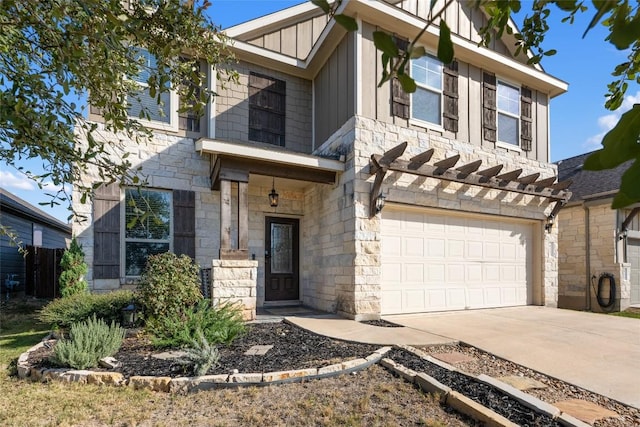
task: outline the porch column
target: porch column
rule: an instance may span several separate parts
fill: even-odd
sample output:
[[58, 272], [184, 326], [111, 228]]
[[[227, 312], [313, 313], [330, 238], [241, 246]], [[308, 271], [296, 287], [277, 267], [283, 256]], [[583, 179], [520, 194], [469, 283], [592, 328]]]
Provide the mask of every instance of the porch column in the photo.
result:
[[[248, 259], [248, 174], [246, 174], [246, 181], [242, 181], [225, 179], [221, 177], [220, 184], [220, 193], [221, 213], [220, 218], [221, 236], [220, 259], [231, 260], [244, 260]], [[238, 225], [236, 237], [237, 247], [234, 248], [232, 244], [232, 182], [236, 182], [238, 187], [237, 200]]]

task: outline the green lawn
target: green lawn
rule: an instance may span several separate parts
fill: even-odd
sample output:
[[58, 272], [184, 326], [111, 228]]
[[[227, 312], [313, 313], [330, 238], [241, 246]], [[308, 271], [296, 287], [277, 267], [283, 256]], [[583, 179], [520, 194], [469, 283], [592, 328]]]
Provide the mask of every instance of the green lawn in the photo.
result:
[[615, 316], [631, 318], [640, 319], [640, 310], [626, 310], [626, 311], [611, 313], [609, 314]]

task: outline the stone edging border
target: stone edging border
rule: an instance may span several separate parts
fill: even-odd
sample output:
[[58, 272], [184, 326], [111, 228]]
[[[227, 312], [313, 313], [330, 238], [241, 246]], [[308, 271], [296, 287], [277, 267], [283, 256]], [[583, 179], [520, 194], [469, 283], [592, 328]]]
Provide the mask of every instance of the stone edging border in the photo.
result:
[[[439, 393], [440, 401], [469, 416], [490, 426], [512, 427], [517, 425], [492, 410], [481, 405], [469, 398], [453, 390], [425, 373], [413, 371], [385, 357], [379, 362], [382, 366], [392, 371], [409, 382], [414, 384], [424, 391], [430, 393]], [[548, 415], [561, 424], [570, 427], [588, 427], [589, 425], [563, 412], [556, 407], [492, 377], [483, 374], [475, 376], [458, 369], [444, 362], [434, 358], [416, 348], [406, 345], [398, 345], [398, 347], [430, 362], [450, 371], [454, 371], [480, 382], [485, 383], [498, 389], [532, 410]]]
[[17, 362], [18, 377], [23, 379], [30, 378], [34, 381], [42, 381], [59, 380], [65, 382], [75, 382], [99, 385], [128, 386], [138, 389], [143, 389], [162, 392], [181, 393], [218, 388], [276, 385], [280, 384], [332, 377], [363, 370], [374, 364], [378, 363], [392, 347], [388, 346], [382, 347], [365, 358], [354, 359], [323, 367], [264, 373], [241, 373], [210, 375], [195, 377], [177, 377], [133, 376], [127, 379], [120, 372], [111, 372], [47, 368], [37, 368], [29, 366], [28, 359], [30, 353], [46, 345], [51, 338], [50, 334], [43, 340], [20, 355]]

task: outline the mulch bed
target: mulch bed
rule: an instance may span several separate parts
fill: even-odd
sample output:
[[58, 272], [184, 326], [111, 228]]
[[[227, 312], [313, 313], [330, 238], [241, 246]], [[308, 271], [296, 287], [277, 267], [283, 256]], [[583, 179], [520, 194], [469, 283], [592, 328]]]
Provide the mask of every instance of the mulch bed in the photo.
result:
[[[276, 323], [258, 323], [248, 325], [247, 333], [228, 346], [219, 346], [220, 358], [218, 365], [209, 370], [207, 374], [229, 374], [236, 370], [241, 373], [254, 373], [271, 372], [320, 367], [350, 359], [367, 357], [381, 346], [346, 342], [320, 336], [283, 322]], [[179, 377], [193, 375], [192, 368], [182, 363], [177, 359], [164, 360], [155, 358], [150, 356], [164, 351], [152, 346], [148, 338], [140, 334], [125, 339], [121, 348], [114, 357], [122, 363], [122, 367], [114, 370], [122, 373], [127, 378], [134, 375]], [[53, 353], [52, 349], [44, 348], [30, 354], [29, 363], [37, 367], [53, 367], [47, 358]], [[243, 353], [256, 345], [274, 345], [265, 355], [256, 355], [248, 356]], [[105, 370], [99, 368], [93, 370]]]

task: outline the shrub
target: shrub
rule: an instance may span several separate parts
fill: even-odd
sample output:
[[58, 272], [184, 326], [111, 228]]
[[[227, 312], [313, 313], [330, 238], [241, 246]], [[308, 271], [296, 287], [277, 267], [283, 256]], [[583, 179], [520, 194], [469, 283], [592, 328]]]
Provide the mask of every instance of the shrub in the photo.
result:
[[153, 344], [159, 347], [182, 347], [191, 345], [200, 330], [207, 342], [214, 344], [223, 344], [228, 345], [239, 336], [245, 332], [245, 324], [242, 317], [242, 312], [238, 304], [228, 304], [212, 307], [208, 300], [201, 300], [197, 306], [187, 309], [181, 319], [166, 318], [160, 319], [155, 324], [155, 328], [149, 327], [150, 332], [155, 336]]
[[66, 297], [81, 293], [88, 293], [88, 285], [84, 277], [87, 272], [87, 266], [84, 260], [84, 253], [81, 247], [73, 237], [69, 248], [64, 253], [61, 259], [60, 264], [62, 271], [59, 278], [60, 293], [62, 297]]
[[201, 329], [197, 329], [196, 336], [192, 341], [192, 346], [185, 349], [186, 353], [185, 360], [186, 364], [193, 365], [195, 375], [200, 376], [205, 375], [211, 367], [217, 365], [220, 357], [219, 352], [216, 346], [211, 344], [205, 337]]
[[203, 298], [200, 290], [199, 267], [186, 255], [178, 256], [168, 252], [149, 257], [138, 288], [138, 300], [147, 323], [152, 325], [165, 319], [178, 320], [183, 316], [185, 310], [192, 306]]
[[90, 319], [82, 322], [72, 324], [70, 331], [69, 339], [60, 340], [54, 347], [54, 355], [51, 360], [56, 364], [62, 366], [67, 366], [76, 369], [85, 369], [93, 367], [97, 365], [99, 360], [105, 357], [111, 356], [117, 352], [121, 345], [124, 338], [125, 330], [112, 322], [109, 326], [102, 320], [93, 315]]
[[122, 290], [103, 294], [76, 294], [69, 297], [56, 299], [47, 304], [38, 314], [38, 318], [41, 322], [49, 324], [59, 328], [67, 329], [74, 323], [80, 322], [86, 320], [95, 315], [97, 318], [105, 320], [107, 322], [119, 322], [121, 317], [121, 310], [135, 300], [134, 292]]

